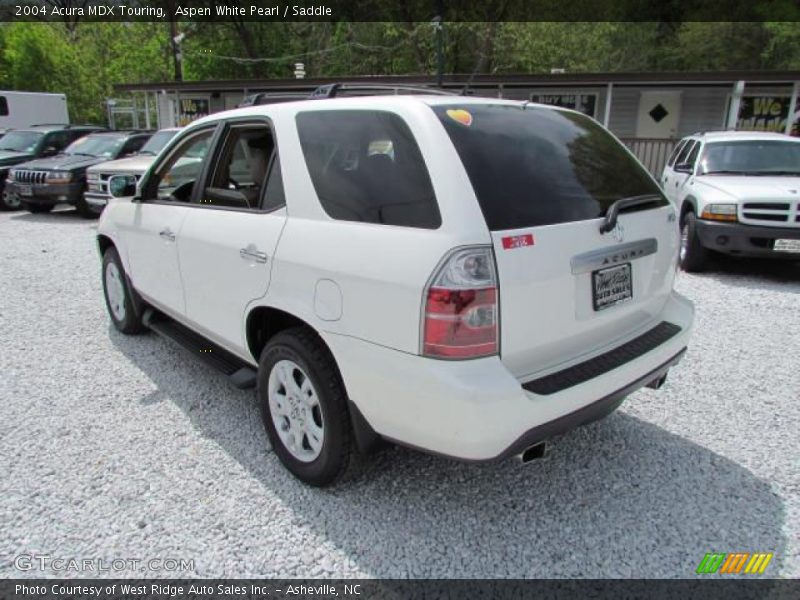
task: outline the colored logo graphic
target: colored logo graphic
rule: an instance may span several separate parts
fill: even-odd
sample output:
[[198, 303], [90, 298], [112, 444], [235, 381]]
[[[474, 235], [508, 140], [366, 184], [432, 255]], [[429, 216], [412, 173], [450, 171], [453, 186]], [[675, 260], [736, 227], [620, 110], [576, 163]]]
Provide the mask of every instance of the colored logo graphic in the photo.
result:
[[467, 111], [463, 109], [449, 109], [445, 112], [449, 117], [459, 123], [468, 127], [472, 124], [473, 119], [471, 114]]
[[715, 573], [724, 574], [762, 574], [765, 570], [773, 557], [773, 553], [706, 553], [696, 570], [697, 574], [711, 574]]

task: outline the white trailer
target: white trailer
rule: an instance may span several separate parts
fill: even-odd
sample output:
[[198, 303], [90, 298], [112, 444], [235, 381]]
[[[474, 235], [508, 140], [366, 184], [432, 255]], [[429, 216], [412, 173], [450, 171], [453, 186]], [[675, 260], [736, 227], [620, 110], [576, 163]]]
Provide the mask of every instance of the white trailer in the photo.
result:
[[66, 98], [64, 94], [7, 91], [0, 90], [0, 130], [28, 127], [37, 124], [69, 124], [69, 117]]

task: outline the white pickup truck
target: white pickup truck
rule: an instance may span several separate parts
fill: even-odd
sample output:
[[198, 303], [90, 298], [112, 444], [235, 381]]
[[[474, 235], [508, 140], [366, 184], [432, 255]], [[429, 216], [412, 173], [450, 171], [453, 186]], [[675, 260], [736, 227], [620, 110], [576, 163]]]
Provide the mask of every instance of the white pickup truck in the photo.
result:
[[734, 256], [795, 260], [800, 261], [800, 139], [773, 133], [725, 131], [701, 133], [684, 138], [675, 146], [662, 175], [662, 184], [666, 193], [679, 209], [682, 235], [680, 255], [681, 267], [688, 271], [701, 271], [706, 267], [711, 252]]

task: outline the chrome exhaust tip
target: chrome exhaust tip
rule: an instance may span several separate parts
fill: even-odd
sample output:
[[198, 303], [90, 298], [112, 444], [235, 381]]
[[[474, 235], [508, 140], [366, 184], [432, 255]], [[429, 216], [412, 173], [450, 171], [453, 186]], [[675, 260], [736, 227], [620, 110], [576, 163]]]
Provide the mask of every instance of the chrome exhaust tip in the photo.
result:
[[541, 442], [531, 446], [524, 450], [519, 456], [521, 463], [526, 464], [538, 459], [541, 459], [545, 457], [547, 448], [546, 442]]

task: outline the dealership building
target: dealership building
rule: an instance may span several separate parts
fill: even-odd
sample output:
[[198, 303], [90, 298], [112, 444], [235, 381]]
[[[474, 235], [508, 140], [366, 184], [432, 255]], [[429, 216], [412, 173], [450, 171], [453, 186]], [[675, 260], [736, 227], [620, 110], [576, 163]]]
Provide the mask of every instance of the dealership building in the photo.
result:
[[[682, 137], [698, 131], [729, 129], [775, 131], [800, 135], [800, 71], [726, 71], [720, 72], [582, 73], [463, 75], [445, 75], [442, 84], [444, 89], [479, 96], [534, 101], [576, 109], [603, 123], [636, 153], [653, 173], [659, 172], [675, 142]], [[245, 97], [257, 93], [306, 94], [323, 85], [340, 82], [362, 85], [436, 86], [435, 77], [406, 75], [338, 78], [314, 78], [198, 81], [122, 84], [116, 86], [116, 93], [129, 96], [127, 102], [109, 100], [109, 115], [112, 125], [123, 122], [138, 127], [168, 127], [186, 124], [202, 116], [236, 107]]]

